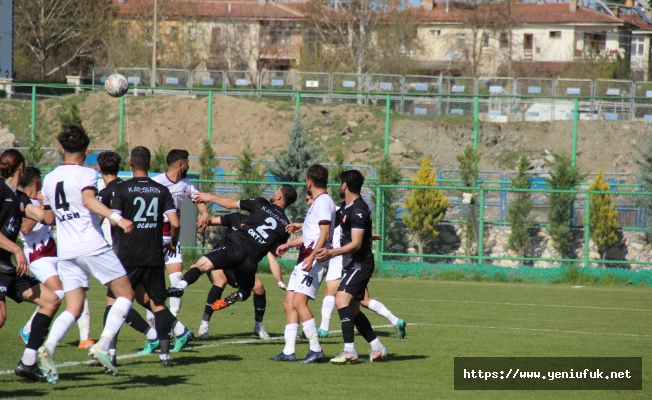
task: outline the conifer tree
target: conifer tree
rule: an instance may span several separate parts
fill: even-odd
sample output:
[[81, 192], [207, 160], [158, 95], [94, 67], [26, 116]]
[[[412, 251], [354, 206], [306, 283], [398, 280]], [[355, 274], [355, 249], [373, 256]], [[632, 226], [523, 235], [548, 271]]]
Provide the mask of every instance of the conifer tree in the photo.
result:
[[[618, 213], [613, 202], [612, 195], [608, 194], [590, 194], [590, 221], [589, 225], [590, 233], [590, 237], [598, 248], [598, 252], [603, 260], [606, 256], [606, 251], [612, 246], [619, 242], [617, 232], [619, 228], [618, 221]], [[604, 179], [603, 169], [600, 168], [597, 176], [589, 186], [589, 191], [609, 191], [609, 185]]]
[[[236, 167], [238, 175], [238, 180], [251, 181], [263, 181], [263, 175], [259, 169], [259, 165], [255, 164], [254, 160], [255, 156], [251, 148], [251, 143], [249, 139], [247, 139], [242, 153], [238, 158]], [[248, 199], [262, 196], [263, 189], [260, 185], [246, 184], [241, 184], [242, 194], [240, 199]]]
[[[639, 167], [638, 182], [643, 185], [645, 191], [650, 192], [652, 191], [652, 139], [644, 139], [643, 146], [636, 146], [641, 158], [636, 161]], [[636, 201], [639, 206], [643, 208], [646, 214], [645, 223], [645, 236], [648, 243], [652, 243], [652, 196], [636, 196]]]
[[[200, 167], [200, 179], [206, 180], [210, 180], [214, 179], [214, 169], [219, 165], [219, 161], [215, 157], [215, 153], [212, 147], [211, 140], [210, 142], [207, 137], [203, 142], [202, 153], [201, 151], [199, 159]], [[213, 192], [214, 186], [212, 183], [200, 183], [199, 187], [201, 192]]]
[[333, 186], [329, 187], [329, 193], [337, 205], [340, 198], [339, 185], [340, 181], [339, 180], [341, 173], [345, 170], [344, 165], [345, 157], [343, 152], [338, 148], [335, 153], [334, 159], [335, 165], [329, 168], [329, 177], [330, 183], [337, 183], [339, 186]]
[[[397, 207], [395, 203], [400, 197], [396, 189], [381, 189], [382, 198], [378, 200], [375, 189], [372, 193], [372, 202], [375, 207], [381, 205], [384, 213], [384, 219], [376, 223], [382, 223], [384, 228], [384, 237], [382, 238], [385, 249], [389, 249], [393, 244], [401, 241], [402, 233], [395, 223], [396, 219]], [[389, 156], [385, 155], [375, 167], [377, 176], [377, 184], [382, 185], [395, 185], [399, 184], [402, 177], [399, 168], [395, 166]], [[382, 232], [380, 228], [376, 232]]]
[[167, 152], [168, 152], [160, 138], [156, 149], [152, 157], [150, 171], [155, 172], [161, 173], [167, 170]]
[[[548, 199], [550, 206], [548, 214], [548, 221], [550, 225], [548, 232], [553, 243], [553, 248], [563, 257], [568, 253], [573, 237], [571, 227], [573, 223], [572, 219], [573, 207], [576, 196], [574, 193], [548, 193]], [[577, 167], [573, 167], [569, 157], [562, 155], [554, 155], [555, 160], [554, 169], [547, 180], [547, 183], [550, 189], [561, 190], [567, 190], [574, 189], [576, 185], [580, 183], [585, 176], [580, 173]]]
[[[525, 251], [531, 244], [530, 229], [535, 221], [530, 214], [533, 208], [532, 194], [528, 192], [515, 192], [511, 193], [512, 199], [508, 208], [509, 223], [511, 230], [508, 244], [508, 248], [518, 253], [518, 257], [523, 257]], [[530, 178], [527, 173], [529, 162], [526, 157], [521, 157], [519, 162], [517, 175], [511, 181], [513, 188], [522, 189], [530, 189], [531, 185]]]
[[[416, 237], [417, 241], [419, 254], [423, 254], [424, 246], [431, 242], [439, 233], [435, 227], [444, 217], [450, 202], [441, 190], [437, 189], [412, 189], [410, 197], [406, 197], [405, 204], [409, 214], [403, 214], [403, 220], [407, 226]], [[416, 186], [428, 186], [437, 187], [437, 182], [434, 173], [431, 168], [429, 158], [424, 157], [422, 161], [421, 166], [412, 182]]]
[[[459, 165], [460, 176], [463, 182], [466, 187], [475, 187], [477, 183], [479, 175], [479, 170], [478, 165], [482, 155], [470, 145], [465, 148], [463, 155], [458, 155], [457, 158]], [[462, 206], [466, 209], [466, 219], [461, 223], [462, 225], [464, 244], [467, 253], [471, 254], [473, 244], [477, 239], [475, 232], [477, 222], [474, 211], [475, 203], [478, 197], [477, 192], [473, 196], [471, 204]]]

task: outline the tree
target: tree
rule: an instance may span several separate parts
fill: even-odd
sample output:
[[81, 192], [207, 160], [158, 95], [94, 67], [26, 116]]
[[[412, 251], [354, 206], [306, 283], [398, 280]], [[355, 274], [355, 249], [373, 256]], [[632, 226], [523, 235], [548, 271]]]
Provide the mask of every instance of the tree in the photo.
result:
[[72, 103], [69, 108], [63, 108], [57, 112], [57, 119], [59, 120], [61, 129], [63, 131], [67, 130], [70, 126], [75, 125], [82, 125], [82, 120], [77, 103]]
[[35, 134], [34, 139], [29, 141], [28, 148], [25, 157], [25, 162], [27, 166], [39, 167], [40, 164], [45, 154], [42, 149], [43, 143], [39, 135]]
[[[451, 203], [440, 189], [432, 189], [412, 189], [410, 197], [406, 197], [405, 202], [408, 213], [403, 213], [403, 221], [416, 237], [417, 241], [419, 254], [424, 254], [424, 247], [432, 241], [439, 233], [435, 227], [444, 217], [447, 209]], [[434, 173], [430, 166], [430, 158], [424, 157], [421, 163], [421, 166], [416, 175], [412, 180], [413, 185], [418, 186], [424, 186], [437, 187], [437, 182]]]
[[[573, 239], [573, 234], [571, 228], [573, 223], [572, 219], [573, 207], [576, 196], [574, 193], [548, 193], [548, 199], [550, 206], [548, 213], [549, 233], [554, 248], [562, 258], [567, 254], [571, 243]], [[570, 190], [575, 188], [585, 176], [580, 173], [577, 167], [573, 167], [569, 157], [562, 155], [555, 155], [554, 170], [550, 173], [550, 177], [546, 180], [550, 189], [557, 190]]]
[[[391, 248], [392, 245], [401, 241], [403, 235], [400, 229], [396, 225], [397, 206], [394, 204], [399, 200], [400, 196], [396, 189], [381, 189], [381, 200], [376, 197], [376, 191], [372, 191], [372, 202], [375, 207], [381, 206], [384, 214], [384, 218], [376, 223], [381, 223], [384, 228], [384, 235], [382, 239], [386, 249]], [[400, 169], [395, 166], [388, 155], [385, 155], [375, 167], [377, 175], [377, 183], [380, 185], [395, 185], [399, 184], [402, 177]], [[376, 232], [382, 232], [378, 228]]]
[[[482, 155], [470, 145], [465, 148], [462, 155], [456, 157], [459, 163], [460, 176], [465, 187], [476, 187], [479, 175], [478, 165]], [[462, 206], [466, 209], [466, 219], [461, 223], [462, 225], [464, 244], [467, 253], [472, 254], [473, 243], [479, 240], [479, 234], [476, 230], [477, 222], [475, 210], [475, 203], [478, 195], [474, 194], [470, 204]]]
[[[598, 248], [598, 252], [604, 261], [607, 250], [619, 241], [617, 233], [619, 228], [618, 219], [618, 213], [615, 209], [615, 205], [611, 194], [590, 194], [590, 221], [589, 225], [590, 233], [590, 237]], [[603, 169], [600, 168], [597, 176], [589, 186], [589, 191], [609, 191], [609, 185], [604, 179]]]
[[[242, 153], [238, 158], [236, 167], [238, 175], [238, 180], [249, 181], [262, 181], [264, 177], [259, 169], [259, 165], [255, 163], [254, 158], [255, 156], [251, 148], [251, 143], [249, 139], [247, 139]], [[241, 184], [242, 194], [240, 199], [248, 199], [262, 196], [263, 189], [260, 185], [246, 184]]]
[[329, 167], [329, 177], [330, 183], [335, 183], [338, 185], [329, 187], [329, 193], [331, 197], [337, 201], [340, 197], [339, 185], [340, 181], [339, 179], [341, 174], [345, 170], [344, 165], [345, 158], [344, 154], [341, 149], [337, 149], [335, 153], [335, 166]]
[[[205, 180], [214, 180], [214, 170], [219, 164], [219, 160], [215, 158], [215, 153], [212, 147], [211, 140], [210, 142], [207, 137], [203, 142], [202, 150], [199, 157], [200, 169], [200, 179]], [[201, 192], [213, 192], [214, 184], [210, 183], [200, 183], [199, 187]]]
[[[291, 182], [304, 183], [307, 170], [312, 164], [319, 162], [318, 155], [319, 149], [315, 143], [310, 137], [306, 128], [298, 118], [294, 120], [289, 137], [287, 150], [281, 153], [274, 154], [275, 163], [268, 165], [268, 170], [276, 177], [285, 182]], [[304, 184], [296, 187], [299, 200], [285, 211], [290, 215], [290, 220], [296, 220], [304, 217], [307, 210], [305, 202], [300, 200], [305, 196], [305, 189]]]
[[150, 172], [156, 172], [161, 173], [167, 171], [167, 154], [168, 152], [163, 143], [159, 137], [159, 141], [155, 151], [152, 158], [151, 163]]
[[[534, 223], [534, 219], [530, 214], [533, 208], [532, 194], [528, 192], [516, 192], [511, 194], [513, 199], [508, 208], [508, 213], [511, 230], [508, 244], [508, 248], [518, 253], [518, 257], [524, 257], [524, 252], [531, 244], [530, 230]], [[517, 175], [511, 181], [513, 188], [520, 189], [530, 189], [531, 185], [530, 178], [527, 173], [529, 162], [526, 157], [521, 157], [519, 162]]]
[[130, 151], [128, 143], [126, 141], [122, 141], [124, 142], [117, 144], [119, 145], [115, 148], [115, 152], [119, 155], [121, 159], [120, 166], [120, 170], [123, 171], [127, 171], [129, 170], [128, 161], [130, 157]]
[[[640, 155], [640, 159], [636, 160], [639, 168], [638, 181], [642, 184], [645, 191], [652, 191], [652, 139], [648, 138], [644, 138], [641, 146], [635, 146]], [[652, 214], [652, 197], [648, 196], [636, 196], [636, 201], [639, 206], [643, 208], [646, 214], [645, 223], [645, 236], [648, 243], [652, 243], [652, 218], [648, 217]]]

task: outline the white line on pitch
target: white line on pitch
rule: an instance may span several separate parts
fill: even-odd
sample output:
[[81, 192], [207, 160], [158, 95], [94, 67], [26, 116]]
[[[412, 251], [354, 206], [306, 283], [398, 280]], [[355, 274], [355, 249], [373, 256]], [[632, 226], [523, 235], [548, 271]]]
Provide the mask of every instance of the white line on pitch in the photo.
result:
[[611, 307], [584, 306], [566, 305], [544, 304], [519, 303], [499, 302], [468, 301], [460, 300], [429, 299], [393, 298], [386, 298], [387, 300], [416, 301], [434, 302], [453, 303], [479, 304], [494, 305], [524, 306], [535, 307], [567, 308], [587, 309], [606, 310], [629, 311], [652, 312], [652, 309], [617, 308]]
[[561, 330], [537, 328], [508, 327], [492, 326], [463, 325], [457, 324], [441, 324], [419, 323], [409, 324], [407, 326], [416, 325], [427, 326], [448, 327], [471, 328], [485, 329], [506, 330], [528, 331], [556, 333], [570, 333], [577, 334], [598, 335], [623, 336], [628, 337], [652, 337], [652, 335], [642, 334], [623, 333], [601, 332], [580, 331], [568, 330]]

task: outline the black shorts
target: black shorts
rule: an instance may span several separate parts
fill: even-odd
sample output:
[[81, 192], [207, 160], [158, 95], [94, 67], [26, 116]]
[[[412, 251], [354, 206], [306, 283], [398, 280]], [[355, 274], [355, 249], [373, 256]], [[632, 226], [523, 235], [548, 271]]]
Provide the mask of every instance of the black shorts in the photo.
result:
[[41, 283], [30, 275], [22, 276], [17, 276], [17, 272], [0, 272], [0, 301], [6, 302], [5, 297], [8, 297], [17, 303], [21, 303], [23, 301], [22, 296], [24, 292]]
[[[133, 289], [136, 290], [137, 285], [142, 284], [149, 298], [158, 303], [164, 303], [167, 298], [165, 275], [165, 267], [147, 266], [136, 267], [130, 266], [125, 266], [126, 273]], [[115, 299], [115, 295], [109, 289], [106, 296]]]
[[355, 298], [353, 299], [363, 301], [366, 289], [375, 269], [373, 268], [356, 269], [350, 268], [343, 271], [343, 275], [339, 286], [338, 291], [343, 291], [352, 295]]
[[[204, 255], [211, 263], [216, 270], [224, 270], [228, 280], [232, 280], [228, 283], [232, 286], [237, 282], [238, 286], [247, 289], [253, 288], [255, 284], [255, 276], [257, 269], [258, 263], [251, 259], [247, 253], [241, 249], [232, 249], [231, 246], [222, 246], [214, 249], [210, 252]], [[227, 271], [231, 271], [232, 276], [230, 277]]]

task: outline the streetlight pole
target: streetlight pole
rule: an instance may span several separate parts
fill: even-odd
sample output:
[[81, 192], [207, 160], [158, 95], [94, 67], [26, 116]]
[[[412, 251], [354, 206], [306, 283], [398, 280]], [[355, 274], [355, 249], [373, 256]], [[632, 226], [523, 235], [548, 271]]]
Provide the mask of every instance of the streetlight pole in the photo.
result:
[[157, 0], [154, 0], [154, 11], [153, 42], [152, 66], [151, 86], [154, 87], [156, 86], [156, 68], [157, 46]]

